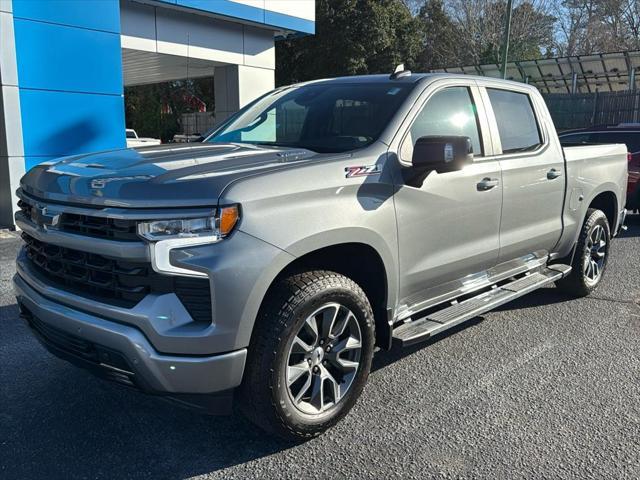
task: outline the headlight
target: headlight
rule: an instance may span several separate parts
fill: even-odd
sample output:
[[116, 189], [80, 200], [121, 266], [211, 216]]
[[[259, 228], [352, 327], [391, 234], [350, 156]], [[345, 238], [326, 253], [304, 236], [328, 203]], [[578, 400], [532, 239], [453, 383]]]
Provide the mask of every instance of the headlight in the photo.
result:
[[173, 275], [183, 275], [203, 277], [208, 276], [204, 272], [176, 266], [171, 263], [171, 249], [184, 248], [218, 242], [228, 235], [238, 223], [239, 217], [239, 209], [237, 205], [219, 208], [214, 216], [208, 217], [202, 217], [187, 219], [159, 220], [140, 222], [138, 226], [138, 234], [149, 241], [152, 264], [153, 268], [156, 272]]
[[170, 239], [206, 237], [208, 241], [217, 241], [228, 235], [236, 225], [239, 218], [239, 211], [237, 205], [220, 208], [214, 216], [197, 218], [185, 219], [158, 220], [138, 223], [138, 234], [147, 240], [155, 242]]

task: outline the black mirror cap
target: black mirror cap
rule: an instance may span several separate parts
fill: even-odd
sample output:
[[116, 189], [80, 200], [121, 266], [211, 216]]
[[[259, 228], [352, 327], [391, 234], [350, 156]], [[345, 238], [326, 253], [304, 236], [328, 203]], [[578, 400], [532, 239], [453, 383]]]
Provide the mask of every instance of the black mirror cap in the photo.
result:
[[414, 146], [412, 160], [413, 168], [422, 171], [430, 171], [434, 170], [439, 173], [444, 173], [462, 169], [465, 165], [471, 163], [473, 159], [473, 149], [471, 139], [466, 136], [425, 136], [418, 138]]

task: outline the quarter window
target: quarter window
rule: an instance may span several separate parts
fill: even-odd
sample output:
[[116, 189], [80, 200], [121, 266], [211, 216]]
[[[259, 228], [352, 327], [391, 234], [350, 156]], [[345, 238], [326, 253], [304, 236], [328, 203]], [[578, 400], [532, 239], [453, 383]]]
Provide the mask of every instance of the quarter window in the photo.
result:
[[411, 161], [414, 145], [418, 138], [425, 136], [466, 136], [470, 138], [472, 143], [474, 156], [482, 156], [483, 152], [478, 123], [477, 111], [468, 87], [449, 87], [441, 90], [432, 95], [419, 113], [410, 129], [408, 136], [404, 139], [401, 149], [401, 158], [406, 161]]
[[496, 118], [503, 154], [531, 151], [537, 149], [542, 143], [541, 136], [532, 104], [528, 94], [498, 89], [487, 88], [487, 92]]

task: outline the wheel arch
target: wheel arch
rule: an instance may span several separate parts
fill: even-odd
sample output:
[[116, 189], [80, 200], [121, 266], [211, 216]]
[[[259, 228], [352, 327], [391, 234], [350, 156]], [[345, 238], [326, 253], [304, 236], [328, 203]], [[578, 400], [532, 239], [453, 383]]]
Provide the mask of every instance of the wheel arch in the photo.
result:
[[389, 348], [391, 340], [391, 332], [389, 306], [395, 303], [396, 277], [389, 251], [384, 253], [369, 243], [354, 240], [335, 243], [326, 243], [320, 246], [313, 243], [306, 243], [315, 247], [303, 249], [295, 245], [286, 250], [294, 254], [286, 265], [281, 265], [277, 273], [272, 272], [267, 286], [262, 294], [260, 305], [254, 312], [247, 312], [254, 323], [259, 316], [259, 312], [271, 290], [278, 281], [284, 277], [293, 273], [310, 270], [331, 270], [346, 276], [354, 281], [362, 288], [370, 302], [374, 313], [376, 329], [376, 344], [382, 348]]
[[594, 208], [602, 211], [606, 216], [610, 226], [613, 235], [617, 226], [619, 207], [618, 209], [619, 202], [615, 193], [610, 190], [604, 190], [593, 197], [588, 205], [587, 210]]
[[618, 215], [621, 203], [616, 192], [616, 186], [612, 184], [605, 184], [594, 190], [588, 200], [584, 201], [582, 209], [580, 212], [581, 216], [577, 224], [573, 238], [570, 244], [573, 249], [577, 243], [583, 225], [587, 217], [587, 213], [590, 208], [596, 208], [602, 210], [605, 214], [610, 225], [611, 232], [612, 236], [617, 229]]
[[382, 258], [376, 250], [370, 245], [356, 242], [349, 242], [327, 246], [307, 253], [290, 263], [274, 280], [273, 285], [281, 278], [296, 272], [320, 269], [333, 271], [349, 278], [360, 286], [368, 298], [373, 310], [376, 328], [376, 344], [387, 349], [390, 341], [390, 328], [387, 311], [388, 281], [386, 269]]

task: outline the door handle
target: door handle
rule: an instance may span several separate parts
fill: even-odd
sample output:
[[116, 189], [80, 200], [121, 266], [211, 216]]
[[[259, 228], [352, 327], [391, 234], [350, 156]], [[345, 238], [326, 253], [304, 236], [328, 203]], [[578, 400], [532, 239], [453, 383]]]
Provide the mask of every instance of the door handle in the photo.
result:
[[477, 182], [477, 190], [480, 191], [486, 191], [490, 190], [494, 188], [499, 184], [499, 180], [487, 177], [482, 179], [478, 184]]
[[553, 168], [547, 172], [547, 179], [552, 180], [557, 178], [561, 176], [562, 174], [562, 172]]

